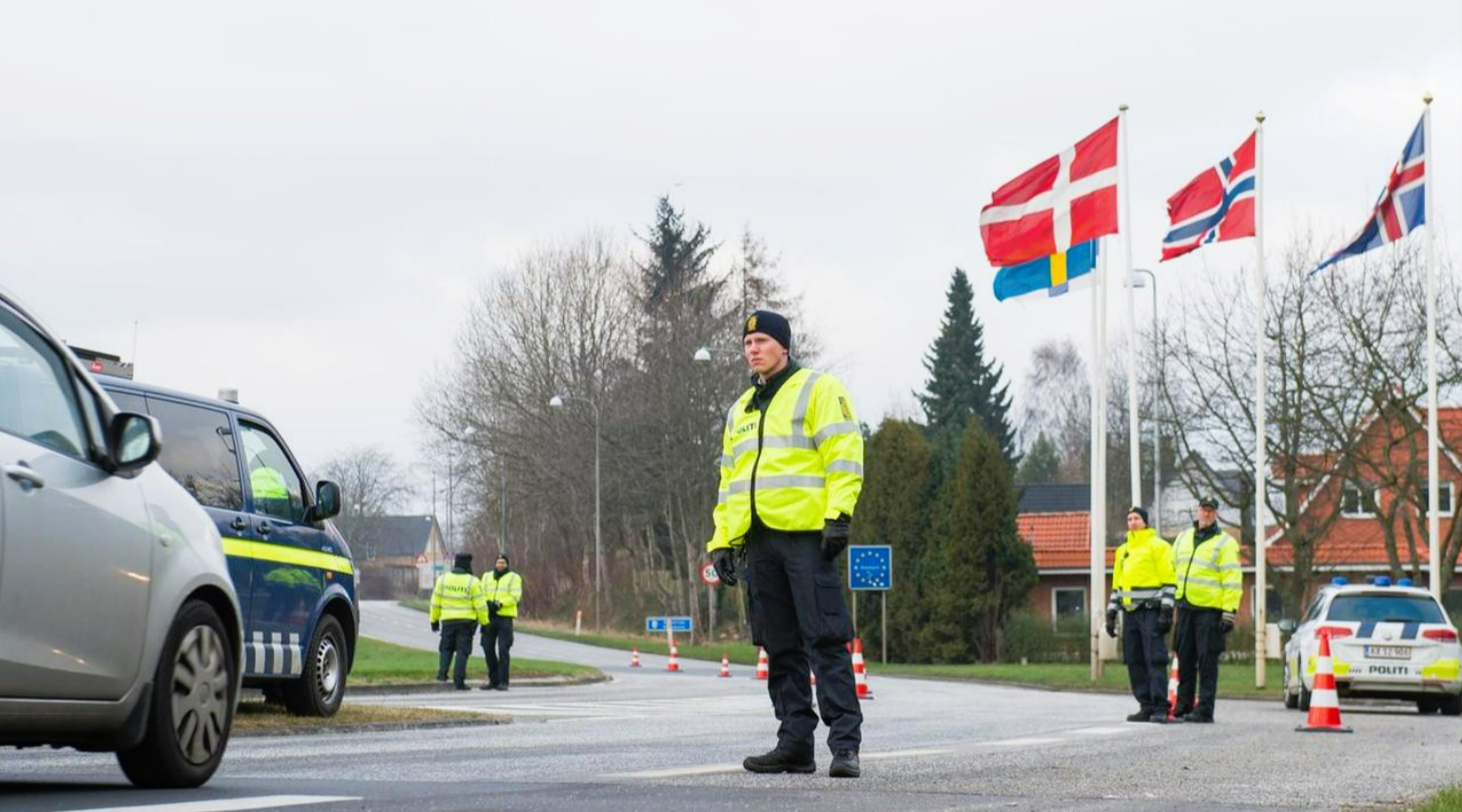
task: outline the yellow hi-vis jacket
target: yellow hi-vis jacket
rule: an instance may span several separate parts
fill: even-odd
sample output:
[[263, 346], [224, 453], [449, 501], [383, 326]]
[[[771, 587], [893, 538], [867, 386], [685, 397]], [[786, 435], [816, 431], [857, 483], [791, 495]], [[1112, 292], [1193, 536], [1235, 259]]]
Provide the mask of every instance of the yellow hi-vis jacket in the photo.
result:
[[518, 616], [518, 605], [522, 596], [522, 578], [516, 571], [509, 571], [499, 578], [495, 570], [484, 574], [481, 581], [486, 602], [498, 601], [500, 607], [494, 614], [499, 616], [512, 618]]
[[852, 516], [863, 483], [863, 441], [847, 390], [833, 375], [801, 368], [789, 376], [763, 411], [752, 405], [756, 387], [749, 388], [729, 410], [724, 433], [717, 506], [714, 511], [714, 533], [707, 550], [741, 546], [752, 522], [753, 511], [765, 527], [785, 531], [821, 531], [826, 521], [842, 514]]
[[451, 572], [438, 577], [434, 585], [429, 614], [432, 623], [442, 620], [474, 620], [485, 625], [489, 621], [486, 601], [480, 581], [469, 573]]
[[1171, 558], [1171, 547], [1150, 527], [1128, 532], [1126, 540], [1116, 551], [1114, 559], [1111, 595], [1108, 608], [1118, 607], [1131, 611], [1142, 606], [1171, 610], [1174, 603], [1176, 578]]
[[1195, 607], [1216, 609], [1231, 613], [1238, 611], [1242, 595], [1242, 575], [1238, 541], [1221, 530], [1195, 545], [1195, 529], [1191, 527], [1179, 534], [1173, 545], [1173, 563], [1177, 578], [1176, 597]]

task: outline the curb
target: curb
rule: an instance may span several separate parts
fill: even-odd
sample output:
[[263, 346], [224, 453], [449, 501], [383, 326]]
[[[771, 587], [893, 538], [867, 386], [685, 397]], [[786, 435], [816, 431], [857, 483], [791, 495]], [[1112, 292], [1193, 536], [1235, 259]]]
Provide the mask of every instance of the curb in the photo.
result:
[[304, 724], [266, 730], [232, 730], [230, 738], [246, 738], [330, 734], [348, 734], [386, 732], [426, 729], [467, 727], [512, 724], [512, 716], [497, 714], [481, 714], [478, 718], [425, 720], [418, 722], [378, 722], [332, 725]]
[[[1000, 680], [977, 678], [878, 673], [869, 671], [869, 675], [882, 678], [916, 680], [955, 683], [966, 683], [1049, 692], [1068, 692], [1125, 696], [1130, 696], [1130, 690], [1118, 688], [1077, 686], [1055, 686]], [[1220, 692], [1217, 698], [1227, 701], [1270, 702], [1279, 697], [1270, 698], [1249, 696], [1227, 696]]]
[[[437, 693], [452, 694], [457, 693], [451, 684], [432, 681], [394, 684], [350, 684], [347, 689], [347, 694], [367, 696]], [[592, 684], [611, 681], [609, 676], [599, 672], [598, 674], [574, 677], [548, 677], [519, 679], [512, 682], [512, 686], [525, 687], [562, 687]], [[486, 683], [469, 681], [468, 686], [473, 690]]]

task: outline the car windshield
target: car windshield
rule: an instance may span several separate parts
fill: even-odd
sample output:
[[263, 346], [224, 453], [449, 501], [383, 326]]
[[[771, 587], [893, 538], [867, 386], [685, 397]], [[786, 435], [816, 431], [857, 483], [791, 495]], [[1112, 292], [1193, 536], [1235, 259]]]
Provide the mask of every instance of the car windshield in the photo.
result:
[[1334, 598], [1330, 606], [1327, 619], [1333, 621], [1345, 621], [1364, 622], [1368, 621], [1408, 623], [1412, 622], [1431, 623], [1447, 623], [1446, 617], [1433, 599], [1416, 595], [1363, 593], [1339, 595]]

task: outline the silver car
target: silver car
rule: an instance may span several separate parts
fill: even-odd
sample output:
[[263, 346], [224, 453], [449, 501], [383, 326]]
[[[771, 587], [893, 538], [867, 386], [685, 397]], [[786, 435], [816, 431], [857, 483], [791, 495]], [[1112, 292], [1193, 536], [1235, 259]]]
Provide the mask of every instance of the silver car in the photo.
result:
[[12, 297], [0, 289], [0, 746], [70, 746], [85, 751], [115, 751], [123, 771], [135, 785], [153, 787], [193, 787], [208, 781], [224, 754], [239, 693], [241, 638], [239, 606], [217, 530], [197, 502], [158, 465], [159, 427], [152, 417], [119, 411], [72, 354]]

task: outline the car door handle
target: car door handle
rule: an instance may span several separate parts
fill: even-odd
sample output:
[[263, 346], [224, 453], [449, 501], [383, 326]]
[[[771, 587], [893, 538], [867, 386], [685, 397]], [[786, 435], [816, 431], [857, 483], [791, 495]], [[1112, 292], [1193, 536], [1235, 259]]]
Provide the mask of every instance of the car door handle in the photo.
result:
[[248, 522], [243, 517], [235, 517], [230, 524], [230, 528], [236, 531], [242, 531], [248, 528]]
[[257, 531], [260, 536], [265, 537], [269, 536], [273, 531], [273, 526], [266, 522], [260, 522], [257, 527]]
[[6, 476], [22, 485], [22, 489], [41, 488], [45, 486], [45, 478], [22, 461], [10, 466], [5, 466], [3, 470]]

